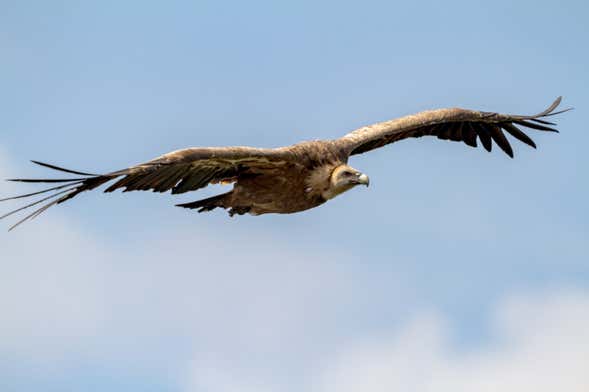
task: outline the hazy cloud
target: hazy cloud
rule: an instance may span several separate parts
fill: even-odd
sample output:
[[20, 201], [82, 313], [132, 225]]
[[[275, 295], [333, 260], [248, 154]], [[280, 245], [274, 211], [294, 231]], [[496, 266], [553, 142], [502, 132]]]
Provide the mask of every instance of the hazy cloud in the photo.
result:
[[368, 342], [355, 344], [343, 350], [329, 366], [314, 390], [323, 392], [368, 390], [373, 392], [393, 390], [466, 392], [471, 391], [548, 391], [561, 390], [580, 392], [589, 390], [589, 374], [587, 370], [589, 354], [589, 295], [581, 293], [559, 293], [559, 294], [509, 298], [498, 305], [493, 320], [494, 340], [482, 347], [466, 351], [457, 349], [452, 343], [452, 330], [441, 315], [431, 314], [416, 318], [396, 334], [371, 338]]

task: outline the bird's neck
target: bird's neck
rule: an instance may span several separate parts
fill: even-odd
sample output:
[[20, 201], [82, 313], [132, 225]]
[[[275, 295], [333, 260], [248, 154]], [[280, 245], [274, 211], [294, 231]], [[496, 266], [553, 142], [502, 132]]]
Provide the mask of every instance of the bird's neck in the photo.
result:
[[329, 200], [350, 189], [352, 187], [346, 188], [337, 188], [333, 186], [331, 179], [334, 169], [341, 165], [341, 161], [336, 163], [330, 163], [314, 168], [310, 173], [307, 179], [305, 192], [306, 192], [308, 196], [313, 198], [318, 197], [324, 200]]

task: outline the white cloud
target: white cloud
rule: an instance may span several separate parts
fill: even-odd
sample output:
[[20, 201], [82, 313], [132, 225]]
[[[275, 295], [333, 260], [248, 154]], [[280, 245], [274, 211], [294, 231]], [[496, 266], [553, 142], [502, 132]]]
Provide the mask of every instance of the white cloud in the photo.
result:
[[459, 392], [480, 391], [547, 391], [585, 392], [589, 390], [589, 296], [578, 293], [560, 294], [512, 298], [500, 303], [494, 319], [495, 339], [489, 344], [472, 351], [464, 352], [453, 347], [450, 338], [450, 330], [441, 317], [429, 315], [416, 319], [395, 336], [382, 336], [346, 349], [330, 364], [314, 386], [314, 390], [322, 392], [371, 391]]
[[265, 244], [265, 252], [240, 254], [240, 242], [249, 242], [249, 234], [232, 243], [233, 249], [218, 250], [226, 246], [222, 239], [206, 233], [215, 231], [210, 227], [172, 233], [142, 250], [118, 249], [84, 236], [84, 229], [72, 227], [61, 218], [47, 216], [22, 230], [1, 235], [0, 244], [4, 256], [0, 267], [3, 283], [0, 287], [0, 351], [19, 352], [28, 357], [62, 355], [73, 345], [91, 351], [118, 350], [122, 341], [135, 355], [145, 345], [156, 345], [168, 339], [179, 338], [206, 349], [214, 342], [223, 341], [223, 346], [257, 346], [265, 344], [271, 349], [296, 338], [305, 327], [305, 319], [316, 316], [325, 302], [342, 289], [342, 277], [332, 263], [320, 254], [310, 255], [288, 247], [276, 241]]
[[244, 374], [234, 369], [220, 366], [218, 362], [207, 363], [205, 362], [195, 362], [191, 368], [189, 373], [190, 377], [185, 386], [190, 392], [195, 391], [212, 391], [235, 392], [273, 392], [277, 390], [276, 385], [268, 385], [259, 379]]

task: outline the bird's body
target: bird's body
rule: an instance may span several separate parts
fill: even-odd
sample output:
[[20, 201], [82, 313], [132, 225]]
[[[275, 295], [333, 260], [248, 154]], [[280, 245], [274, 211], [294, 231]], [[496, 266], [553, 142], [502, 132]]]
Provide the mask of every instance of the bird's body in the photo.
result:
[[4, 199], [0, 201], [30, 197], [50, 192], [55, 193], [4, 215], [0, 219], [46, 201], [51, 200], [15, 224], [11, 228], [38, 215], [53, 205], [62, 203], [84, 192], [114, 181], [104, 192], [111, 192], [120, 188], [124, 191], [149, 190], [174, 194], [197, 190], [214, 183], [233, 183], [233, 189], [226, 193], [178, 206], [203, 212], [219, 208], [227, 209], [230, 215], [240, 214], [293, 213], [316, 207], [357, 185], [368, 185], [368, 177], [348, 165], [349, 156], [363, 153], [406, 138], [430, 135], [443, 139], [463, 142], [472, 147], [477, 147], [477, 138], [489, 152], [494, 141], [508, 156], [513, 157], [513, 152], [504, 132], [535, 148], [535, 143], [516, 126], [521, 126], [543, 131], [557, 131], [544, 118], [562, 112], [554, 112], [560, 101], [559, 97], [550, 107], [541, 113], [531, 116], [509, 115], [453, 108], [428, 111], [360, 128], [338, 139], [307, 141], [290, 146], [271, 149], [247, 147], [195, 147], [171, 152], [148, 162], [110, 173], [98, 175], [71, 170], [44, 163], [32, 161], [40, 165], [79, 176], [65, 179], [15, 179], [11, 181], [60, 184], [40, 191]]
[[328, 183], [332, 167], [342, 163], [336, 162], [326, 162], [317, 167], [313, 167], [314, 160], [308, 158], [308, 161], [275, 163], [266, 165], [259, 165], [255, 168], [249, 168], [236, 177], [233, 188], [230, 192], [204, 200], [180, 205], [187, 208], [197, 208], [208, 211], [218, 207], [228, 209], [230, 215], [248, 213], [254, 215], [259, 215], [267, 213], [293, 213], [316, 207], [326, 201], [319, 191], [319, 185], [324, 186]]
[[[334, 196], [330, 181], [333, 171], [338, 167], [346, 167], [347, 156], [342, 155], [334, 141], [306, 141], [284, 148], [265, 150], [276, 155], [272, 159], [261, 157], [241, 158], [237, 166], [241, 165], [235, 172], [212, 181], [209, 183], [234, 183], [233, 189], [229, 192], [206, 199], [178, 205], [185, 208], [197, 209], [201, 212], [210, 211], [218, 207], [228, 209], [230, 216], [244, 214], [259, 215], [269, 213], [294, 213], [319, 206]], [[161, 157], [159, 161], [162, 166], [166, 162], [182, 160], [181, 156], [186, 154], [187, 150], [180, 150]], [[248, 147], [225, 147], [224, 151], [248, 151]], [[126, 184], [122, 182], [106, 190], [112, 191]], [[180, 187], [176, 191], [183, 191]], [[206, 151], [207, 147], [200, 150]], [[231, 165], [230, 161], [224, 162]]]

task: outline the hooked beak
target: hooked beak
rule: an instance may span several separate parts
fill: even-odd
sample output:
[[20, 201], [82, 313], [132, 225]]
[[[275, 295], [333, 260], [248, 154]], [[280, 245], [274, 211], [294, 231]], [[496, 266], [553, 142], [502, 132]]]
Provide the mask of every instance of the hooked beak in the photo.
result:
[[359, 184], [362, 184], [367, 186], [368, 188], [370, 180], [368, 176], [364, 174], [360, 174], [357, 180], [358, 185]]

